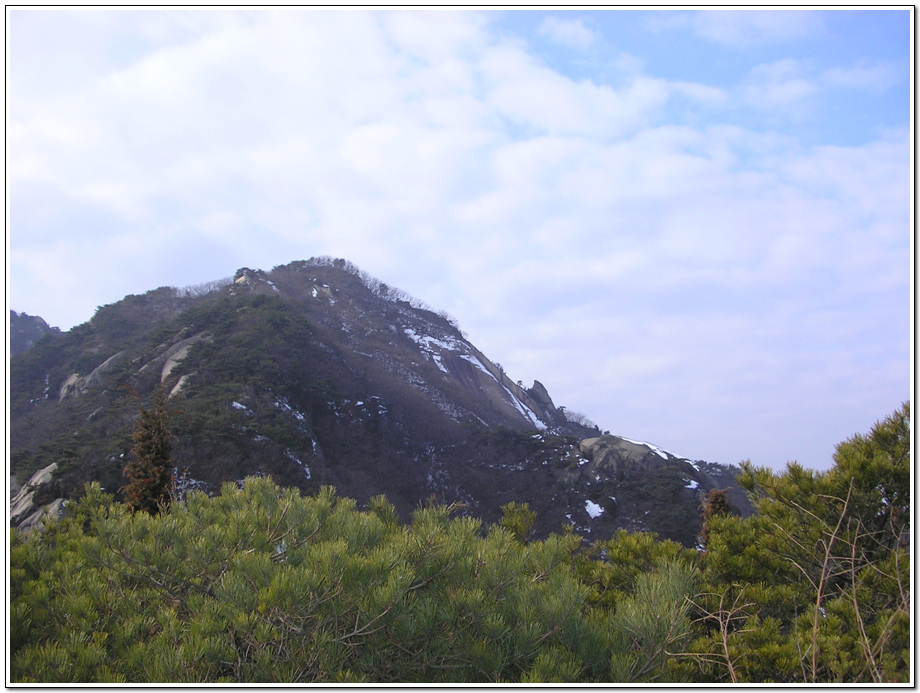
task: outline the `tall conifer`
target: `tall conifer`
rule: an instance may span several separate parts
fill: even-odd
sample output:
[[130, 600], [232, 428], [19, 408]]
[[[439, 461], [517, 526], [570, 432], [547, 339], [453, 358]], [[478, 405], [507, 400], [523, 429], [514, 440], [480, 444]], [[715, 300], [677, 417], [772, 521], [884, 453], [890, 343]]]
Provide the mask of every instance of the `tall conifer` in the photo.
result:
[[150, 410], [141, 406], [140, 415], [132, 435], [136, 460], [128, 464], [125, 469], [125, 476], [130, 480], [125, 489], [125, 503], [133, 512], [142, 511], [154, 515], [168, 505], [175, 481], [172, 470], [171, 439], [167, 423], [168, 413], [165, 406], [165, 395], [162, 388], [158, 388], [155, 393], [153, 406]]

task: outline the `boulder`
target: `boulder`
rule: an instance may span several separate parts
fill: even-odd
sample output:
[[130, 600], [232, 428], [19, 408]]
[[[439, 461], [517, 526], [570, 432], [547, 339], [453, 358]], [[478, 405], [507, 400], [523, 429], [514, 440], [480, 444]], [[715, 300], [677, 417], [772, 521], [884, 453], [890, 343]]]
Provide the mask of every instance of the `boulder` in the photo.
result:
[[35, 510], [34, 512], [19, 523], [18, 530], [26, 532], [38, 526], [43, 526], [46, 519], [57, 519], [63, 516], [65, 512], [65, 500], [59, 497], [50, 503]]
[[611, 435], [604, 435], [582, 440], [579, 445], [580, 452], [591, 461], [592, 468], [610, 475], [642, 476], [662, 467], [678, 465], [686, 470], [687, 474], [695, 477], [697, 473], [687, 460], [682, 459], [665, 452], [650, 444], [638, 442]]
[[11, 500], [10, 507], [10, 525], [22, 527], [35, 525], [44, 515], [50, 506], [55, 506], [58, 513], [63, 506], [63, 499], [57, 499], [52, 504], [36, 509], [34, 501], [38, 487], [51, 481], [53, 473], [57, 468], [57, 463], [53, 463], [33, 474], [26, 484], [22, 486]]
[[203, 340], [210, 341], [211, 337], [209, 333], [204, 332], [183, 340], [168, 349], [163, 356], [165, 360], [161, 372], [161, 383], [165, 381], [176, 367], [187, 355], [191, 347], [196, 343]]
[[579, 448], [583, 455], [589, 458], [593, 458], [593, 451], [596, 445], [601, 441], [601, 437], [594, 437], [580, 441]]
[[527, 390], [527, 391], [534, 400], [548, 412], [556, 412], [557, 409], [544, 385], [539, 380], [534, 380], [533, 386]]
[[179, 379], [175, 385], [168, 394], [167, 399], [171, 398], [179, 393], [183, 388], [193, 374], [183, 374]]
[[124, 356], [125, 352], [121, 351], [108, 358], [86, 376], [82, 378], [79, 374], [73, 373], [63, 384], [59, 392], [59, 402], [69, 397], [76, 397], [85, 393], [88, 388], [97, 385], [101, 382], [102, 375], [106, 372]]

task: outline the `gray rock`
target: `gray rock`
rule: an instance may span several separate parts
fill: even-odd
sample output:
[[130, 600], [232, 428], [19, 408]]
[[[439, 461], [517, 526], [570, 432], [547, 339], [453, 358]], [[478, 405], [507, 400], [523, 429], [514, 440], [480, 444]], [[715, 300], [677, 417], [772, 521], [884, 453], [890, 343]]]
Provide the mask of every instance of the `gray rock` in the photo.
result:
[[37, 509], [30, 515], [19, 523], [18, 530], [25, 532], [37, 527], [44, 527], [45, 521], [53, 519], [58, 519], [64, 515], [66, 503], [63, 498], [58, 498], [48, 504]]
[[556, 408], [548, 392], [543, 384], [539, 380], [534, 380], [534, 384], [528, 391], [528, 392], [534, 400], [548, 412], [555, 412]]
[[125, 352], [121, 351], [108, 358], [86, 376], [82, 377], [78, 374], [74, 373], [64, 382], [59, 392], [59, 402], [70, 397], [76, 397], [85, 393], [89, 388], [99, 384], [101, 381], [102, 375], [106, 372], [124, 356]]
[[[50, 506], [46, 506], [36, 509], [34, 500], [38, 487], [49, 482], [52, 478], [53, 473], [58, 467], [57, 463], [53, 463], [34, 474], [26, 484], [22, 486], [11, 500], [10, 509], [10, 525], [19, 527], [32, 526], [38, 522]], [[58, 499], [49, 505], [59, 506], [55, 513], [63, 506], [63, 499]]]
[[165, 381], [177, 366], [187, 355], [190, 348], [199, 341], [211, 341], [210, 333], [204, 332], [179, 342], [166, 351], [164, 355], [165, 361], [161, 371], [161, 383]]

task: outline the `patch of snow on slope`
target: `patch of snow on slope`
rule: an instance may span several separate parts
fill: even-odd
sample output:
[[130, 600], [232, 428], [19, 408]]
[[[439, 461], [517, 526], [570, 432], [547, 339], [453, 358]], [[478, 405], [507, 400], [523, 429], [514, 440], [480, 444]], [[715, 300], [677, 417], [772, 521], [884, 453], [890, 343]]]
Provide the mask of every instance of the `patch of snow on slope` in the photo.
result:
[[431, 352], [433, 347], [437, 347], [444, 349], [456, 350], [460, 348], [461, 344], [458, 340], [452, 338], [446, 339], [441, 339], [428, 335], [420, 335], [410, 328], [404, 328], [404, 333], [425, 350]]
[[523, 405], [513, 392], [506, 387], [478, 358], [471, 354], [460, 354], [460, 357], [468, 361], [497, 382], [507, 394], [513, 406], [538, 429], [545, 430], [548, 428], [530, 409]]
[[469, 352], [465, 344], [460, 340], [449, 337], [445, 339], [436, 338], [429, 335], [421, 335], [410, 328], [403, 328], [404, 333], [417, 344], [426, 353], [442, 372], [450, 373], [441, 361], [441, 350], [448, 350], [454, 352], [461, 358], [467, 361], [496, 381], [507, 394], [513, 406], [538, 429], [547, 429], [546, 425], [531, 411], [519, 401], [517, 397], [497, 378], [490, 371], [478, 358]]
[[592, 519], [599, 517], [604, 511], [602, 507], [588, 499], [585, 503], [585, 509], [586, 511]]
[[290, 450], [286, 450], [286, 456], [297, 464], [303, 468], [306, 479], [311, 479], [311, 473], [309, 467], [291, 453]]
[[417, 344], [426, 353], [442, 372], [448, 373], [447, 368], [442, 364], [440, 352], [444, 349], [454, 351], [459, 349], [460, 343], [454, 339], [443, 340], [429, 335], [420, 335], [410, 328], [404, 328], [404, 333]]
[[668, 459], [669, 454], [673, 458], [684, 459], [665, 451], [660, 448], [647, 442], [637, 441], [626, 438], [620, 437], [625, 441], [638, 445], [644, 446], [648, 448], [657, 454], [664, 459]]
[[505, 391], [508, 395], [512, 403], [519, 412], [533, 424], [535, 428], [544, 430], [548, 427], [528, 408], [522, 404], [512, 392], [502, 385]]
[[305, 415], [301, 412], [292, 408], [286, 397], [278, 400], [274, 402], [276, 408], [286, 411], [292, 416], [299, 421], [304, 421]]

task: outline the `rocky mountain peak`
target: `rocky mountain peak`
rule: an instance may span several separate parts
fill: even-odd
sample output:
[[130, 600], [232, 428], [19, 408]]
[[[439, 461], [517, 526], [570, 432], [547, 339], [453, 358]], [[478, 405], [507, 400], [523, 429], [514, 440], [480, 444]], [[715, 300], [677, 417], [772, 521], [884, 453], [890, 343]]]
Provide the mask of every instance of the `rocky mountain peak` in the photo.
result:
[[90, 321], [11, 359], [11, 467], [21, 479], [55, 462], [54, 493], [63, 499], [79, 494], [85, 482], [95, 480], [115, 492], [124, 485], [123, 468], [131, 456], [131, 432], [139, 404], [149, 400], [157, 386], [166, 389], [173, 412], [174, 456], [180, 489], [217, 493], [221, 485], [256, 473], [309, 493], [329, 484], [361, 503], [384, 493], [405, 518], [426, 499], [464, 503], [467, 513], [494, 522], [506, 502], [528, 503], [538, 514], [537, 531], [544, 534], [572, 523], [587, 537], [603, 538], [619, 528], [649, 529], [692, 546], [700, 525], [698, 504], [710, 488], [728, 486], [733, 473], [658, 452], [655, 447], [605, 435], [595, 426], [557, 406], [541, 382], [525, 389], [467, 339], [451, 317], [374, 278], [342, 259], [315, 258], [265, 270], [242, 268], [230, 279], [187, 291], [165, 287], [100, 308]]
[[57, 331], [57, 328], [50, 327], [44, 319], [38, 316], [33, 316], [11, 310], [9, 318], [10, 338], [10, 347], [11, 355], [22, 353], [28, 349], [47, 333]]

